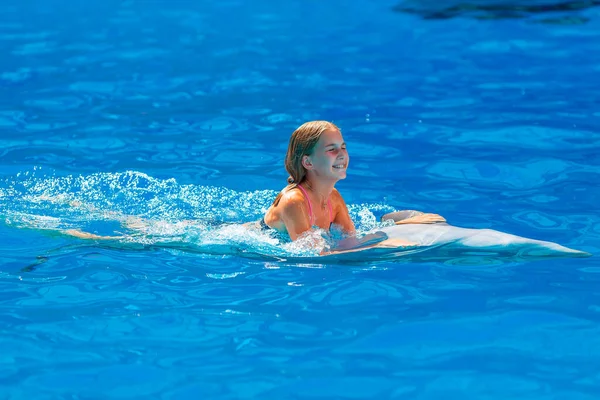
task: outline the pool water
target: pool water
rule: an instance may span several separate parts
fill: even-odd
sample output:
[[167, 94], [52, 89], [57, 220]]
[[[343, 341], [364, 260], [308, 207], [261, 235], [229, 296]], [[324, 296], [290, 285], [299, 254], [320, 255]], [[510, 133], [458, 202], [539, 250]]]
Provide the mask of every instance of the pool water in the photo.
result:
[[[600, 43], [600, 7], [564, 7], [554, 11], [534, 6], [515, 12], [509, 0], [503, 7], [462, 8], [425, 1], [329, 2], [168, 2], [108, 1], [97, 3], [26, 0], [0, 4], [0, 398], [13, 399], [470, 399], [597, 399], [600, 392], [600, 264], [598, 260], [600, 229], [600, 113], [597, 108]], [[407, 209], [439, 213], [455, 226], [492, 229], [560, 244], [591, 253], [592, 257], [520, 262], [474, 258], [343, 263], [289, 262], [287, 256], [304, 257], [306, 249], [273, 236], [244, 230], [239, 224], [258, 220], [288, 178], [282, 164], [290, 134], [300, 123], [315, 119], [331, 120], [341, 127], [351, 158], [347, 179], [337, 184], [360, 231], [375, 227], [384, 212]], [[80, 240], [58, 233], [71, 227], [103, 235], [126, 235], [119, 241]]]

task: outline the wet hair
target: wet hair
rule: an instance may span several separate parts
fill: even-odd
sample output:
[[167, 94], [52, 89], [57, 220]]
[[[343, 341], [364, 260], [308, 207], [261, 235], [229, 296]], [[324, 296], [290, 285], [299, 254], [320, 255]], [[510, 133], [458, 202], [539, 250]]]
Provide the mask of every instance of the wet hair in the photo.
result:
[[306, 174], [306, 170], [302, 164], [302, 158], [306, 155], [312, 154], [315, 146], [323, 133], [328, 130], [341, 130], [334, 124], [327, 121], [309, 121], [298, 127], [292, 134], [289, 143], [287, 153], [285, 159], [285, 167], [290, 176], [287, 179], [288, 184], [278, 195], [272, 204], [276, 206], [285, 192], [294, 188], [305, 180]]

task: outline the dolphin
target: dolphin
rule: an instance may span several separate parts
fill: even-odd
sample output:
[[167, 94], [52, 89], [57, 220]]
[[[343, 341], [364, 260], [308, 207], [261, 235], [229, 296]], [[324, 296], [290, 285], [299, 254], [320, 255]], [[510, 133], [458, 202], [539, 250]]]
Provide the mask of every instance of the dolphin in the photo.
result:
[[394, 221], [395, 225], [379, 227], [368, 232], [361, 239], [349, 238], [339, 241], [323, 257], [335, 258], [340, 261], [377, 260], [403, 259], [407, 261], [426, 261], [461, 260], [468, 263], [479, 261], [488, 262], [492, 259], [498, 261], [527, 261], [553, 258], [578, 257], [591, 257], [590, 253], [566, 247], [556, 243], [523, 237], [491, 229], [477, 229], [454, 226], [447, 223], [423, 224], [397, 224], [407, 216], [404, 212], [388, 214], [381, 219], [385, 220], [390, 219]]

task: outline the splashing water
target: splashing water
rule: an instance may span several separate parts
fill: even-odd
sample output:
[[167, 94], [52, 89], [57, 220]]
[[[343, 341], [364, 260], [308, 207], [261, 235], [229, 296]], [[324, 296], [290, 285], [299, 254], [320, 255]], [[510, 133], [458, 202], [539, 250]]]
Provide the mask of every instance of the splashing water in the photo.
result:
[[[83, 176], [46, 176], [37, 168], [0, 181], [0, 213], [8, 226], [59, 232], [73, 228], [98, 235], [118, 237], [117, 246], [159, 246], [177, 248], [205, 254], [230, 255], [244, 253], [248, 256], [280, 258], [310, 256], [317, 256], [321, 248], [314, 244], [323, 241], [323, 232], [313, 231], [294, 242], [276, 232], [259, 230], [253, 223], [262, 217], [278, 192], [268, 190], [238, 192], [226, 188], [177, 183], [175, 179], [157, 179], [140, 172], [100, 173]], [[380, 204], [364, 204], [347, 206], [360, 234], [380, 225], [374, 212], [383, 213], [394, 211], [392, 207]]]

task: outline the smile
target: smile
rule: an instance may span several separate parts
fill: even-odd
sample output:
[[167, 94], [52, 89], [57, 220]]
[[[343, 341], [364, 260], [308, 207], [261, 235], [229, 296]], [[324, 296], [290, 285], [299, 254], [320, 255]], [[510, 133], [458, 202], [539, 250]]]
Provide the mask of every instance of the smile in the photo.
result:
[[344, 169], [346, 168], [346, 164], [342, 164], [340, 165], [334, 165], [333, 168], [338, 169]]

